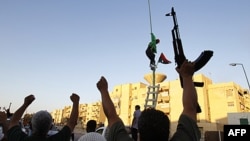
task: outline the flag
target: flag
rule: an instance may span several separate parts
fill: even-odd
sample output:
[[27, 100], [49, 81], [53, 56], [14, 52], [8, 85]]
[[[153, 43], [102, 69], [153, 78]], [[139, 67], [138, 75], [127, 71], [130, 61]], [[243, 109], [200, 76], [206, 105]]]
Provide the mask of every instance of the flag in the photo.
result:
[[158, 60], [158, 63], [166, 64], [170, 64], [172, 62], [168, 60], [162, 52]]

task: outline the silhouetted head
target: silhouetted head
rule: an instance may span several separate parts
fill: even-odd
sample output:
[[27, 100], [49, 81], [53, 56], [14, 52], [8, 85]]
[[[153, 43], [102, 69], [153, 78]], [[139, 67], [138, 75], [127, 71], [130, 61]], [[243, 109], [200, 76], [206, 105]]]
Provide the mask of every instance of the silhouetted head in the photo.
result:
[[90, 132], [95, 132], [97, 124], [95, 120], [90, 120], [87, 122], [87, 126], [86, 129], [87, 133]]
[[137, 104], [135, 107], [135, 110], [139, 110], [140, 108], [139, 104], [138, 106]]
[[41, 111], [40, 111], [34, 114], [31, 121], [32, 125], [32, 134], [34, 134], [38, 136], [46, 136], [48, 132], [52, 125], [52, 117], [49, 112], [43, 110]]
[[167, 115], [164, 113], [162, 111], [151, 108], [147, 109], [146, 109], [143, 111], [142, 112], [138, 122], [138, 129], [140, 136], [140, 141], [150, 141], [154, 140], [159, 141], [167, 141], [169, 137], [170, 129], [170, 121]]
[[156, 44], [160, 43], [160, 40], [158, 39], [156, 39]]

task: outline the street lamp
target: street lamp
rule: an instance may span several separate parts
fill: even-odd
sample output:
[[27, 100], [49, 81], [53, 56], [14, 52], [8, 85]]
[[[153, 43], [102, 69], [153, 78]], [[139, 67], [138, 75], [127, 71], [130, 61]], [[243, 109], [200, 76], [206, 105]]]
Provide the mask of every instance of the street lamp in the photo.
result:
[[234, 66], [239, 65], [243, 66], [242, 67], [246, 78], [248, 85], [250, 91], [250, 86], [246, 72], [242, 63], [230, 63], [229, 65]]

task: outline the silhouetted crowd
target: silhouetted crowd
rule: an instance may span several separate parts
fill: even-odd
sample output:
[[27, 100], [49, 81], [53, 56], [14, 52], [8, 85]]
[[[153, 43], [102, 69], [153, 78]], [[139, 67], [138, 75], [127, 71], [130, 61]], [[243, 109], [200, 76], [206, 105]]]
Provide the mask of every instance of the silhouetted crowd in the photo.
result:
[[[179, 118], [177, 128], [174, 134], [170, 138], [170, 121], [168, 116], [163, 112], [154, 108], [147, 108], [141, 111], [140, 112], [140, 107], [136, 106], [135, 109], [133, 123], [131, 128], [133, 131], [132, 137], [127, 131], [125, 126], [122, 120], [116, 112], [114, 104], [111, 99], [108, 90], [108, 80], [102, 75], [96, 84], [97, 88], [100, 92], [101, 96], [103, 109], [108, 122], [107, 129], [107, 134], [103, 135], [95, 132], [96, 126], [96, 122], [92, 120], [88, 121], [87, 125], [88, 133], [80, 137], [78, 141], [119, 141], [153, 141], [151, 140], [162, 141], [170, 140], [173, 141], [181, 140], [190, 141], [200, 141], [201, 135], [197, 123], [197, 93], [192, 79], [194, 72], [194, 63], [190, 62], [186, 60], [181, 66], [180, 68], [176, 68], [176, 70], [182, 78], [183, 84], [183, 96], [182, 100], [183, 110]], [[72, 109], [68, 122], [59, 130], [51, 130], [53, 127], [53, 119], [49, 112], [42, 110], [35, 113], [32, 118], [27, 128], [23, 127], [21, 119], [25, 111], [35, 99], [35, 97], [32, 93], [24, 98], [24, 102], [14, 113], [10, 113], [10, 110], [0, 111], [0, 121], [1, 129], [0, 136], [1, 141], [53, 141], [68, 141], [72, 140], [72, 134], [77, 123], [79, 111], [79, 103], [80, 97], [78, 94], [72, 93], [70, 99], [72, 102]]]

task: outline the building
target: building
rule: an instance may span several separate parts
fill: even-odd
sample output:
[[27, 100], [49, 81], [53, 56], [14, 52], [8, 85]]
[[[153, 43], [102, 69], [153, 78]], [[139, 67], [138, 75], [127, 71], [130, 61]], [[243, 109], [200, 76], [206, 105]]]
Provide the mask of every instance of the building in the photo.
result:
[[59, 109], [55, 110], [52, 112], [51, 113], [52, 116], [54, 120], [54, 123], [61, 123], [62, 119], [62, 109]]
[[[214, 84], [211, 79], [202, 74], [195, 74], [193, 78], [195, 82], [203, 82], [205, 86], [201, 87], [196, 87], [198, 95], [198, 101], [201, 108], [202, 112], [197, 115], [198, 125], [202, 133], [202, 138], [204, 138], [205, 132], [210, 131], [223, 131], [223, 125], [229, 124], [228, 119], [228, 113], [250, 113], [250, 97], [249, 90], [243, 89], [237, 84], [233, 82], [221, 83]], [[147, 94], [148, 88], [152, 83], [152, 74], [147, 74], [143, 77], [149, 82], [149, 84], [141, 83], [142, 82], [116, 85], [110, 93], [111, 98], [115, 106], [117, 113], [124, 122], [125, 125], [131, 125], [135, 105], [139, 105], [144, 108], [145, 101]], [[179, 116], [182, 111], [182, 89], [180, 85], [180, 80], [178, 79], [170, 81], [164, 81], [166, 78], [166, 74], [156, 73], [155, 78], [156, 85], [160, 85], [157, 101], [156, 109], [162, 110], [165, 114], [169, 116], [172, 125], [171, 128], [171, 134], [176, 130], [177, 123]], [[107, 122], [103, 112], [101, 102], [95, 102], [91, 104], [80, 104], [80, 110], [79, 117], [85, 125], [88, 119], [96, 119], [99, 123], [103, 123], [107, 126]], [[63, 115], [61, 119], [69, 117], [71, 107], [66, 106], [62, 111], [62, 114], [58, 111], [55, 111], [55, 115], [59, 116]], [[57, 117], [56, 120], [57, 121], [61, 118]]]
[[233, 125], [249, 125], [250, 119], [250, 112], [242, 112], [240, 113], [228, 113], [228, 124]]
[[82, 118], [82, 124], [84, 128], [85, 128], [88, 121], [91, 120], [96, 120], [97, 124], [102, 124], [104, 123], [106, 118], [102, 107], [102, 104], [99, 100], [98, 102], [94, 102], [90, 104], [88, 104], [86, 108], [87, 108], [87, 112], [85, 118], [81, 115], [78, 116], [81, 118]]

